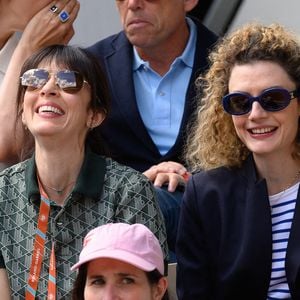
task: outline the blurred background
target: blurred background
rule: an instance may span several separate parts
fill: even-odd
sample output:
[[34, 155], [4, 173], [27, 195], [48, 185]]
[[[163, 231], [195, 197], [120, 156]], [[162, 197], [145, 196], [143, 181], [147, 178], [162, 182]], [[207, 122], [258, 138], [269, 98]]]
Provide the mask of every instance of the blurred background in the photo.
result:
[[[199, 0], [199, 5], [190, 13], [194, 16], [198, 17], [205, 25], [216, 33], [222, 35], [229, 32], [245, 23], [252, 21], [259, 21], [265, 24], [269, 24], [275, 22], [283, 24], [300, 35], [300, 18], [298, 14], [300, 10], [300, 0], [204, 0]], [[81, 8], [79, 15], [75, 23], [75, 35], [70, 43], [80, 46], [86, 47], [103, 38], [121, 30], [121, 26], [118, 15], [115, 2], [114, 0], [80, 0]]]

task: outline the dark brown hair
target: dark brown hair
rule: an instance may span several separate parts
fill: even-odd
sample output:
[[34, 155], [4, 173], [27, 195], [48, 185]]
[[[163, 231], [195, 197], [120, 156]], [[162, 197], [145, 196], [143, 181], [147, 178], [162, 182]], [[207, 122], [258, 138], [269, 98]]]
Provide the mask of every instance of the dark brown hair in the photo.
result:
[[[79, 72], [90, 85], [91, 95], [90, 108], [95, 112], [101, 111], [106, 115], [110, 109], [110, 97], [108, 85], [105, 74], [95, 57], [85, 50], [79, 47], [60, 45], [53, 45], [42, 49], [35, 53], [26, 60], [21, 70], [20, 77], [26, 71], [30, 69], [36, 68], [43, 62], [53, 62], [57, 65], [75, 71]], [[99, 154], [106, 154], [106, 149], [98, 130], [92, 129], [94, 130], [89, 131], [86, 138], [86, 144], [95, 152]], [[24, 130], [24, 139], [22, 142], [23, 147], [18, 159], [23, 160], [31, 156], [33, 149], [33, 138], [30, 132]], [[22, 108], [25, 92], [27, 87], [19, 84], [17, 99], [17, 107], [16, 126], [21, 122]]]

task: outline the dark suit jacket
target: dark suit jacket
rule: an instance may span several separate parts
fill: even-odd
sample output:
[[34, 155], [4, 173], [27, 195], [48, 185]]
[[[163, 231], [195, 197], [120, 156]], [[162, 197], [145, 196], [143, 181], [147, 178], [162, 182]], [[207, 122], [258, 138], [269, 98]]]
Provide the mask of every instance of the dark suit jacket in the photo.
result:
[[[252, 158], [251, 156], [241, 168], [233, 170], [221, 168], [193, 175], [186, 188], [181, 210], [181, 217], [179, 222], [176, 251], [178, 261], [177, 290], [180, 300], [204, 300], [209, 299], [248, 300], [266, 300], [271, 274], [272, 250], [272, 227], [267, 189], [265, 180], [258, 180]], [[286, 261], [286, 273], [292, 299], [300, 299], [300, 199], [298, 191], [296, 207], [288, 245]]]
[[208, 51], [212, 45], [216, 42], [217, 38], [214, 34], [197, 21], [197, 42], [194, 67], [192, 73], [187, 94], [183, 117], [178, 137], [174, 145], [166, 155], [161, 155], [146, 129], [139, 113], [136, 101], [133, 79], [132, 61], [133, 55], [133, 48], [126, 37], [123, 31], [118, 34], [109, 37], [88, 48], [88, 50], [94, 54], [102, 64], [107, 74], [112, 96], [112, 111], [104, 123], [100, 127], [101, 133], [107, 143], [111, 152], [112, 157], [119, 162], [130, 166], [140, 171], [144, 171], [153, 165], [163, 161], [181, 161], [182, 151], [187, 124], [195, 107], [193, 99], [195, 95], [194, 85], [194, 81], [197, 75], [206, 69], [207, 65], [207, 57]]

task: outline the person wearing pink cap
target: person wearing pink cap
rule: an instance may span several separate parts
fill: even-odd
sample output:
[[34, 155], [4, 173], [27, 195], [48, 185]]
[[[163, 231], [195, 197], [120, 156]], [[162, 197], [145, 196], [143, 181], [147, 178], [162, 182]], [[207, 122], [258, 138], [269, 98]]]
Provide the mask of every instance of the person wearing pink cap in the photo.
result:
[[79, 260], [70, 270], [79, 270], [74, 286], [73, 293], [73, 300], [113, 299], [132, 300], [169, 300], [167, 289], [168, 284], [167, 279], [164, 275], [164, 264], [163, 253], [158, 240], [152, 232], [142, 224], [110, 223], [98, 227], [90, 231], [84, 239], [83, 248], [79, 256]]

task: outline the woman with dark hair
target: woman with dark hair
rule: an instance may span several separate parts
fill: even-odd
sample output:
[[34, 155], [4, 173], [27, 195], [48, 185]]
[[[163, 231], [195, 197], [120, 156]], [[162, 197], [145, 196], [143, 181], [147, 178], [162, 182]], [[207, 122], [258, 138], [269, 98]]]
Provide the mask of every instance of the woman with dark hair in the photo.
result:
[[135, 224], [131, 225], [122, 223], [116, 223], [112, 224], [107, 224], [94, 229], [88, 233], [84, 240], [83, 248], [80, 255], [79, 260], [72, 268], [72, 270], [79, 269], [73, 291], [73, 300], [119, 299], [126, 300], [168, 300], [167, 285], [167, 280], [164, 274], [164, 262], [161, 248], [157, 239], [149, 229], [141, 224]]
[[19, 139], [14, 139], [12, 133], [14, 126], [14, 119], [10, 117], [15, 114], [15, 102], [18, 86], [18, 77], [22, 66], [25, 60], [35, 52], [47, 46], [55, 44], [67, 44], [74, 34], [73, 24], [79, 11], [80, 3], [76, 0], [56, 0], [55, 3], [51, 0], [0, 0], [0, 104], [1, 108], [0, 113], [0, 170], [19, 161], [16, 155], [17, 149], [22, 148], [19, 144]]
[[46, 48], [31, 56], [22, 67], [17, 106], [18, 114], [17, 120], [22, 120], [25, 130], [28, 147], [23, 149], [22, 158], [27, 157], [32, 147], [31, 136], [34, 140], [34, 153], [30, 158], [3, 171], [0, 175], [0, 241], [1, 245], [0, 272], [6, 272], [9, 279], [12, 297], [28, 299], [54, 297], [65, 299], [69, 297], [75, 274], [70, 274], [70, 268], [77, 259], [82, 239], [90, 229], [109, 222], [143, 223], [155, 233], [166, 253], [166, 239], [164, 225], [151, 183], [141, 174], [130, 168], [123, 166], [108, 158], [98, 154], [103, 154], [103, 143], [96, 137], [93, 129], [101, 124], [109, 110], [109, 96], [106, 81], [101, 69], [94, 59], [82, 49], [69, 46], [54, 45]]

